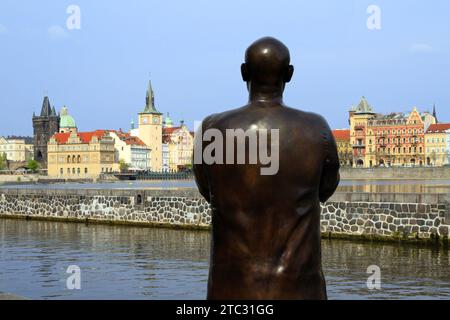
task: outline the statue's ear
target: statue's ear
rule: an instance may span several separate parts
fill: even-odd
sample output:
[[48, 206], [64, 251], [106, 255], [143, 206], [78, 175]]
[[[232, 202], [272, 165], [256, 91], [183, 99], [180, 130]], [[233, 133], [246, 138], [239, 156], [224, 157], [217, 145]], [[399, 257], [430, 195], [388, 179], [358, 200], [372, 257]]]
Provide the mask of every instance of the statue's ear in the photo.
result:
[[247, 63], [242, 63], [241, 66], [241, 72], [242, 78], [244, 82], [248, 82], [250, 77], [249, 76], [248, 68], [246, 64]]
[[294, 66], [293, 65], [289, 65], [288, 69], [285, 75], [284, 80], [286, 83], [290, 82], [291, 79], [293, 75], [294, 70]]

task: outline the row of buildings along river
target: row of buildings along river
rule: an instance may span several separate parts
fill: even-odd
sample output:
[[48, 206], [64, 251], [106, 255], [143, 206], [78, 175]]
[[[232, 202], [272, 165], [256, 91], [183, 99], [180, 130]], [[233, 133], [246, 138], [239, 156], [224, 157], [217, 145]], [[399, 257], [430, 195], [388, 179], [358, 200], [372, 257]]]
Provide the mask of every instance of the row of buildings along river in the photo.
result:
[[[83, 178], [94, 178], [103, 173], [117, 172], [126, 169], [134, 171], [174, 172], [189, 169], [191, 165], [193, 148], [193, 134], [182, 121], [179, 126], [174, 126], [171, 119], [156, 109], [153, 89], [149, 80], [146, 96], [145, 106], [138, 114], [138, 125], [133, 120], [129, 131], [104, 129], [87, 132], [79, 132], [74, 118], [70, 115], [67, 107], [62, 107], [58, 113], [48, 97], [44, 97], [40, 115], [33, 115], [34, 137], [0, 137], [0, 155], [8, 161], [9, 169], [26, 168], [28, 160], [33, 159], [40, 163], [40, 168], [47, 171], [50, 177], [70, 179]], [[427, 166], [442, 166], [450, 164], [450, 123], [438, 123], [435, 107], [432, 112], [420, 112], [415, 106], [410, 113], [393, 113], [385, 115], [377, 113], [363, 96], [359, 103], [349, 110], [349, 122], [350, 128], [333, 130], [342, 166], [362, 167]]]
[[375, 166], [388, 167], [444, 166], [450, 164], [450, 123], [439, 123], [434, 106], [432, 112], [421, 112], [415, 107], [408, 113], [399, 113], [381, 114], [377, 113], [363, 96], [359, 103], [350, 109], [349, 114], [350, 129], [333, 130], [338, 148], [341, 165], [346, 166], [371, 168]]
[[179, 126], [175, 126], [167, 114], [166, 118], [156, 109], [153, 89], [149, 81], [146, 96], [146, 104], [138, 114], [138, 126], [132, 120], [130, 129], [127, 133], [120, 129], [99, 129], [87, 132], [80, 132], [73, 117], [69, 113], [68, 108], [64, 106], [58, 113], [48, 97], [44, 97], [40, 114], [33, 114], [33, 122], [34, 138], [14, 137], [0, 138], [0, 154], [7, 159], [7, 169], [14, 170], [26, 168], [29, 160], [33, 159], [38, 162], [41, 169], [48, 173], [48, 177], [70, 179], [95, 178], [104, 173], [118, 172], [123, 170], [138, 171], [173, 172], [189, 169], [191, 165], [191, 158], [193, 150], [193, 134], [182, 120]]

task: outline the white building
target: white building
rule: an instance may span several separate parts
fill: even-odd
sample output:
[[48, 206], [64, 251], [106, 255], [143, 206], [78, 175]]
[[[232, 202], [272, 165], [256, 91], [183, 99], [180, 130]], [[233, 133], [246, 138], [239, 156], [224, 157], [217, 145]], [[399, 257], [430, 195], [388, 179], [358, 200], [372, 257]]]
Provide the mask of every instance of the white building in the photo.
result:
[[5, 154], [8, 161], [17, 162], [24, 162], [33, 159], [33, 139], [28, 137], [9, 137], [5, 138], [0, 136], [0, 154]]
[[450, 165], [450, 129], [446, 129], [448, 130], [445, 130], [446, 136], [446, 150], [447, 160], [445, 164], [446, 165]]
[[141, 140], [137, 137], [130, 135], [130, 133], [126, 133], [119, 131], [109, 131], [110, 136], [114, 139], [115, 142], [116, 158], [118, 161], [122, 160], [128, 165], [130, 170], [150, 170], [151, 166], [151, 149]]
[[162, 146], [162, 171], [165, 172], [169, 172], [170, 166], [170, 159], [169, 148], [169, 144], [167, 143], [163, 143]]

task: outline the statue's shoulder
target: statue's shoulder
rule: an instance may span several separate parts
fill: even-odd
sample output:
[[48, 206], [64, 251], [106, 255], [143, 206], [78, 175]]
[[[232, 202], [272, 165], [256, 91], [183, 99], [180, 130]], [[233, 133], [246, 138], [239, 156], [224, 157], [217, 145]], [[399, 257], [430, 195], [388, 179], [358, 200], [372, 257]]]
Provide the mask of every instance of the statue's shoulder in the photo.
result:
[[234, 118], [239, 117], [239, 116], [243, 111], [245, 107], [239, 107], [241, 108], [237, 108], [229, 110], [224, 112], [212, 114], [208, 116], [203, 120], [202, 124], [204, 129], [212, 128], [216, 128], [221, 126], [221, 124], [228, 122]]
[[315, 126], [323, 127], [324, 128], [328, 128], [328, 123], [326, 119], [322, 116], [319, 114], [312, 112], [305, 111], [298, 109], [286, 106], [283, 108], [286, 112], [287, 116], [288, 116], [294, 120]]

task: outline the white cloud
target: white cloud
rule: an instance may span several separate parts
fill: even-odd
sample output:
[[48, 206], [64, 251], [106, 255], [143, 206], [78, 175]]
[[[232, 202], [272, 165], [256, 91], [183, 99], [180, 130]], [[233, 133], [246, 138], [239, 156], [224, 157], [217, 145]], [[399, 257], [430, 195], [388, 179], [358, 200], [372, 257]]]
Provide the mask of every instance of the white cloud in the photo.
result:
[[415, 43], [411, 45], [410, 50], [411, 52], [416, 53], [429, 53], [434, 52], [434, 48], [430, 45], [422, 43]]
[[7, 29], [4, 25], [0, 24], [0, 36], [1, 34], [5, 34], [7, 33]]
[[47, 31], [48, 35], [51, 39], [62, 39], [67, 37], [68, 36], [68, 32], [62, 27], [57, 25], [52, 25], [54, 26], [49, 27]]

